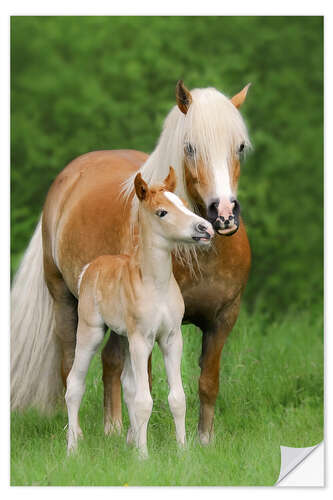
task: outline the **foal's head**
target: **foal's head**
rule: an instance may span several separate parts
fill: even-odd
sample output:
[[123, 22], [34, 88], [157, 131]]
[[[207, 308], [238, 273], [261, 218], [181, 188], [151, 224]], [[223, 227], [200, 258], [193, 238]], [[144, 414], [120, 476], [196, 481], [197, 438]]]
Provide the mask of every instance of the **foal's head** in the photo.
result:
[[180, 80], [176, 88], [176, 94], [178, 109], [173, 112], [178, 114], [182, 124], [183, 162], [186, 189], [191, 202], [199, 208], [200, 213], [208, 219], [219, 234], [226, 235], [233, 235], [238, 230], [240, 207], [237, 198], [237, 189], [240, 172], [240, 161], [250, 143], [247, 133], [246, 127], [238, 110], [245, 100], [249, 84], [240, 92], [230, 99], [213, 88], [197, 89], [190, 92]]
[[196, 244], [201, 246], [208, 245], [214, 235], [214, 231], [210, 223], [206, 220], [188, 210], [180, 198], [174, 194], [176, 183], [176, 178], [174, 169], [170, 167], [169, 174], [162, 184], [149, 187], [142, 177], [140, 172], [137, 174], [134, 182], [136, 194], [140, 202], [140, 207], [144, 212], [143, 216], [149, 219], [152, 231], [158, 234], [165, 239], [173, 244], [178, 243]]

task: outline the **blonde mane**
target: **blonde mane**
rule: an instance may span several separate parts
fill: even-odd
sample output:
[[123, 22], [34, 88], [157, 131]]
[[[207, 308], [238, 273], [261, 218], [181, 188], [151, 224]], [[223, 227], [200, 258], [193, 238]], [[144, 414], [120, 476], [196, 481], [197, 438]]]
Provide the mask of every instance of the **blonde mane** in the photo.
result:
[[[148, 185], [160, 183], [168, 176], [170, 164], [174, 168], [177, 178], [176, 194], [186, 201], [190, 209], [196, 212], [196, 207], [188, 195], [186, 188], [183, 161], [185, 144], [190, 143], [195, 145], [197, 157], [202, 159], [202, 165], [208, 169], [220, 159], [230, 161], [230, 154], [243, 142], [246, 150], [251, 146], [246, 127], [241, 114], [228, 98], [214, 88], [191, 90], [192, 102], [186, 115], [179, 110], [178, 106], [174, 106], [166, 118], [160, 138], [154, 150], [140, 169], [141, 175]], [[177, 257], [194, 272], [194, 267], [198, 262], [197, 256], [198, 248], [181, 245], [176, 252]], [[123, 183], [122, 194], [127, 201], [133, 192], [134, 179], [137, 172]], [[131, 215], [131, 235], [137, 220], [138, 200], [135, 195], [132, 200]]]

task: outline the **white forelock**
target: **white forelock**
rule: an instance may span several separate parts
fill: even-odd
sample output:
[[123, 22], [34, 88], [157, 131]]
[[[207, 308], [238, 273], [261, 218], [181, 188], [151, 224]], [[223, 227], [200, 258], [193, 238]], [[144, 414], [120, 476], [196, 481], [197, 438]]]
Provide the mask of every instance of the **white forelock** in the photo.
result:
[[[140, 169], [143, 178], [150, 185], [161, 182], [167, 177], [170, 165], [175, 169], [177, 180], [176, 194], [186, 200], [191, 208], [192, 204], [187, 194], [185, 184], [183, 164], [184, 152], [184, 146], [188, 141], [196, 148], [197, 156], [202, 158], [204, 167], [209, 169], [229, 161], [231, 153], [244, 142], [246, 148], [250, 146], [250, 142], [245, 124], [240, 113], [228, 98], [214, 88], [196, 89], [191, 91], [192, 101], [186, 116], [175, 105], [164, 122], [163, 130], [155, 149]], [[135, 173], [124, 184], [123, 191], [125, 196], [129, 196], [133, 189]], [[133, 200], [133, 210], [137, 204], [136, 196]]]

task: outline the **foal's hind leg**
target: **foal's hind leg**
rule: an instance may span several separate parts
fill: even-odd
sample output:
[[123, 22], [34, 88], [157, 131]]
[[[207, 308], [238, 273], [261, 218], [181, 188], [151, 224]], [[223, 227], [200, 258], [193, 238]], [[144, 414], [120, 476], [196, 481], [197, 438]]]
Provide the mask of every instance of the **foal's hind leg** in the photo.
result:
[[128, 342], [125, 348], [125, 355], [124, 368], [121, 377], [121, 381], [123, 389], [124, 394], [124, 398], [128, 411], [129, 418], [130, 422], [130, 426], [127, 433], [127, 444], [131, 444], [134, 442], [136, 433], [136, 427], [135, 412], [134, 401], [136, 392], [136, 388], [135, 379], [132, 367], [129, 350]]
[[[121, 337], [115, 333], [111, 331], [109, 339], [102, 352], [103, 373], [104, 395], [104, 431], [106, 435], [116, 432], [120, 433], [122, 429], [122, 418], [121, 395], [121, 384], [120, 380], [124, 365], [124, 350]], [[150, 392], [152, 391], [152, 376], [151, 357], [151, 353], [148, 360], [148, 373]], [[130, 439], [128, 434], [128, 439]]]
[[[121, 377], [121, 381], [124, 395], [124, 399], [127, 407], [130, 422], [130, 426], [127, 433], [127, 444], [131, 444], [135, 442], [136, 430], [135, 409], [134, 402], [136, 387], [135, 379], [133, 371], [132, 366], [129, 350], [128, 342], [125, 348], [125, 358], [123, 371]], [[148, 360], [148, 375], [150, 394], [152, 389], [151, 384], [151, 353]]]
[[122, 428], [121, 388], [120, 378], [124, 365], [124, 356], [123, 339], [118, 335], [111, 331], [109, 339], [102, 352], [103, 373], [104, 393], [104, 428], [105, 434], [109, 434], [113, 432], [121, 432]]

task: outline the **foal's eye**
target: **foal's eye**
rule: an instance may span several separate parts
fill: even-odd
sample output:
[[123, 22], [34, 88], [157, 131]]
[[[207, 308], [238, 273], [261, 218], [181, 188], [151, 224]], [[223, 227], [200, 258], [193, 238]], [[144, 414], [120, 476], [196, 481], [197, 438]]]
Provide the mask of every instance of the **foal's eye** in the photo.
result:
[[161, 218], [165, 216], [168, 212], [165, 210], [157, 210], [156, 213], [157, 216]]
[[245, 143], [241, 143], [241, 145], [239, 147], [238, 152], [239, 154], [243, 152], [245, 147]]
[[190, 143], [186, 143], [185, 146], [185, 152], [187, 156], [194, 157], [196, 150], [194, 146]]

